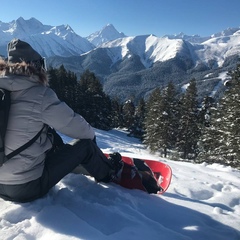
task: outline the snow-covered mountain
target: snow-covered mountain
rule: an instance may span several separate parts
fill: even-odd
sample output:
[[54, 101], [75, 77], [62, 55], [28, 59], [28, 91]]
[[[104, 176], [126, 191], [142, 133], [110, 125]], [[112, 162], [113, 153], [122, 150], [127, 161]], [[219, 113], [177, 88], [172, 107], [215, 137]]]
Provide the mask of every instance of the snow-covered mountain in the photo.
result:
[[234, 35], [238, 32], [239, 32], [240, 28], [240, 27], [236, 27], [234, 28], [228, 28], [218, 33], [216, 33], [211, 36], [212, 38], [219, 37], [224, 37]]
[[88, 41], [89, 41], [96, 46], [99, 46], [104, 43], [110, 41], [120, 38], [123, 38], [127, 36], [124, 33], [120, 32], [118, 32], [112, 24], [107, 24], [106, 26], [99, 31], [96, 32], [92, 34], [87, 37]]
[[92, 34], [86, 38], [77, 35], [69, 25], [52, 26], [43, 24], [35, 18], [25, 20], [21, 17], [9, 23], [4, 23], [0, 21], [0, 55], [6, 55], [6, 44], [13, 38], [19, 38], [28, 42], [41, 54], [46, 57], [56, 56], [69, 57], [74, 55], [78, 56], [82, 54], [87, 54], [91, 51], [96, 51], [96, 47], [108, 50], [108, 54], [112, 60], [112, 64], [123, 59], [135, 55], [139, 57], [143, 65], [147, 68], [151, 67], [155, 62], [163, 62], [178, 56], [186, 57], [192, 60], [195, 66], [197, 64], [202, 63], [208, 66], [210, 62], [214, 67], [222, 65], [227, 57], [240, 53], [240, 28], [229, 28], [213, 35], [208, 37], [201, 37], [198, 35], [188, 36], [183, 33], [176, 35], [167, 35], [163, 37], [158, 37], [151, 35], [127, 37], [122, 33], [117, 31], [113, 25], [109, 24], [99, 31]]
[[9, 23], [4, 23], [0, 21], [0, 54], [7, 56], [6, 55], [6, 46], [9, 41], [14, 38], [18, 38], [27, 42], [33, 46], [42, 56], [47, 57], [53, 56], [55, 55], [67, 57], [67, 56], [78, 55], [84, 53], [93, 49], [94, 47], [88, 40], [77, 35], [69, 25], [65, 25], [55, 26], [44, 25], [36, 19], [32, 18], [28, 20], [25, 20], [21, 17]]
[[215, 67], [220, 66], [222, 66], [224, 62], [227, 58], [232, 56], [235, 55], [240, 55], [240, 29], [239, 29], [232, 33], [234, 34], [223, 36], [219, 36], [217, 33], [217, 37], [215, 36], [204, 42], [198, 45], [195, 45], [195, 51], [198, 58], [197, 60], [198, 62], [202, 62], [207, 64], [211, 61], [215, 63]]
[[199, 35], [187, 35], [182, 32], [181, 33], [172, 35], [167, 35], [163, 36], [166, 37], [170, 39], [180, 39], [188, 41], [192, 43], [201, 43], [209, 39], [210, 38], [211, 38], [210, 36], [202, 37]]
[[190, 53], [189, 48], [184, 41], [179, 39], [159, 38], [153, 35], [144, 35], [146, 36], [127, 37], [118, 39], [101, 45], [100, 48], [108, 49], [109, 56], [112, 60], [113, 64], [114, 64], [121, 59], [130, 58], [134, 55], [138, 55], [143, 65], [147, 68], [151, 67], [153, 63], [159, 62], [163, 62], [173, 58], [179, 55], [187, 57]]
[[99, 47], [108, 49], [113, 62], [117, 60], [122, 59], [127, 56], [129, 57], [133, 54], [138, 55], [142, 62], [145, 67], [150, 67], [154, 63], [159, 62], [163, 62], [173, 58], [177, 56], [186, 57], [192, 60], [196, 64], [203, 63], [208, 66], [210, 62], [215, 64], [214, 67], [221, 67], [226, 59], [226, 58], [240, 53], [240, 28], [235, 30], [231, 35], [215, 36], [210, 38], [206, 38], [207, 40], [200, 43], [194, 43], [190, 41], [184, 40], [184, 37], [175, 38], [167, 37], [162, 38], [152, 35], [144, 36], [128, 37], [122, 38], [103, 44]]
[[212, 34], [211, 36], [205, 36], [203, 37], [199, 35], [187, 35], [182, 32], [178, 33], [180, 34], [168, 35], [163, 36], [172, 39], [180, 39], [188, 41], [192, 43], [202, 43], [212, 38], [220, 37], [229, 36], [233, 35], [240, 30], [240, 27], [236, 27], [234, 28], [228, 28], [220, 32]]
[[[199, 93], [199, 98], [209, 95], [214, 91], [214, 97], [219, 98], [224, 90], [224, 79], [220, 78], [222, 72], [226, 72], [236, 66], [240, 53], [240, 29], [236, 28], [231, 34], [227, 35], [227, 31], [221, 35], [219, 34], [204, 38], [195, 36], [195, 40], [187, 41], [187, 37], [183, 34], [175, 38], [171, 37], [159, 37], [152, 35], [145, 35], [120, 38], [110, 41], [104, 43], [87, 53], [82, 54], [77, 58], [70, 58], [66, 59], [54, 58], [49, 59], [49, 63], [54, 66], [58, 67], [62, 64], [66, 65], [73, 70], [78, 72], [79, 69], [89, 69], [95, 73], [103, 82], [105, 92], [113, 96], [117, 96], [124, 100], [133, 94], [136, 98], [146, 96], [155, 88], [159, 86], [164, 87], [170, 80], [180, 88], [194, 77], [198, 81]], [[131, 84], [131, 88], [125, 88]], [[219, 91], [216, 92], [216, 86]]]
[[[170, 80], [180, 88], [192, 78], [195, 78], [199, 83], [201, 95], [208, 95], [222, 80], [217, 77], [222, 72], [226, 72], [234, 66], [239, 61], [240, 49], [240, 28], [229, 28], [219, 33], [212, 34], [211, 36], [202, 37], [198, 35], [190, 36], [181, 33], [177, 35], [167, 35], [163, 37], [159, 37], [152, 35], [133, 36], [127, 37], [122, 33], [117, 31], [112, 24], [106, 25], [103, 29], [92, 34], [86, 38], [78, 36], [69, 25], [54, 26], [44, 25], [34, 18], [27, 20], [20, 18], [9, 23], [4, 23], [0, 21], [0, 55], [6, 55], [6, 45], [13, 38], [20, 38], [30, 43], [39, 53], [47, 58], [47, 64], [57, 68], [62, 64], [69, 70], [76, 72], [78, 76], [87, 69], [95, 73], [100, 79], [106, 92], [111, 95], [117, 95], [121, 98], [127, 98], [131, 95], [139, 96], [145, 96], [158, 86], [164, 87]], [[211, 76], [212, 80], [206, 83], [206, 76]], [[126, 84], [131, 84], [131, 88], [126, 89]]]

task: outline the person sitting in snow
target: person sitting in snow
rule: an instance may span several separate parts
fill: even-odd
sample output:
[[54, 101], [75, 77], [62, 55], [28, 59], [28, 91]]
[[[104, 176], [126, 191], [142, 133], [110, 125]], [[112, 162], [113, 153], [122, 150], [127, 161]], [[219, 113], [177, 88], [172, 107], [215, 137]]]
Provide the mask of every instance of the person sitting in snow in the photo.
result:
[[[0, 168], [0, 197], [4, 199], [19, 202], [28, 202], [39, 198], [43, 196], [66, 175], [74, 170], [80, 164], [98, 181], [109, 182], [115, 170], [111, 162], [112, 158], [108, 159], [101, 151], [96, 144], [94, 130], [82, 116], [76, 113], [67, 105], [59, 100], [54, 91], [48, 87], [48, 79], [43, 58], [27, 43], [18, 39], [14, 39], [8, 45], [8, 60], [0, 62], [0, 88], [11, 91], [11, 105], [5, 139], [5, 155], [9, 154], [31, 139], [40, 131], [40, 135], [32, 145], [7, 161]], [[49, 126], [66, 135], [77, 140], [73, 145], [63, 144], [61, 139]], [[121, 162], [121, 156], [118, 154], [114, 154], [116, 160]], [[55, 146], [58, 140], [58, 149], [53, 148], [53, 142]]]
[[[5, 154], [8, 158], [0, 167], [0, 197], [6, 200], [18, 202], [28, 202], [42, 197], [65, 176], [80, 167], [82, 173], [84, 171], [94, 177], [97, 182], [114, 182], [128, 188], [134, 188], [145, 189], [149, 192], [158, 192], [160, 188], [150, 171], [146, 171], [146, 166], [142, 166], [142, 163], [138, 164], [138, 169], [134, 166], [123, 163], [121, 155], [118, 153], [109, 154], [109, 158], [106, 157], [96, 144], [95, 132], [88, 122], [80, 115], [74, 112], [70, 107], [60, 100], [52, 89], [48, 87], [48, 80], [44, 58], [27, 43], [18, 39], [14, 39], [8, 45], [8, 57], [7, 61], [2, 60], [0, 63], [0, 88], [10, 91], [11, 101], [11, 105], [5, 138]], [[64, 144], [61, 138], [56, 132], [57, 131], [76, 140], [74, 144]], [[18, 151], [24, 144], [32, 142], [28, 147]], [[147, 185], [152, 182], [151, 186]]]

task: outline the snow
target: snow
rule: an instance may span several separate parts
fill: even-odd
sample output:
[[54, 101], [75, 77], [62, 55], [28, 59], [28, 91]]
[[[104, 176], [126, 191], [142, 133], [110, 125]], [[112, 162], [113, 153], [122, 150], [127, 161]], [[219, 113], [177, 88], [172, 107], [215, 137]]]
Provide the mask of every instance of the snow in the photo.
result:
[[195, 52], [201, 62], [207, 63], [211, 60], [215, 60], [217, 63], [217, 65], [221, 67], [223, 64], [225, 59], [230, 56], [235, 55], [239, 55], [239, 45], [240, 47], [239, 40], [239, 36], [240, 35], [236, 34], [234, 35], [217, 37], [213, 37], [210, 39], [200, 44], [199, 46], [201, 46], [200, 50], [196, 50]]
[[[82, 53], [87, 52], [93, 49], [94, 47], [87, 39], [83, 38], [75, 33], [72, 28], [68, 25], [53, 26], [47, 25], [43, 25], [41, 22], [34, 18], [28, 19], [30, 20], [25, 20], [21, 17], [14, 21], [8, 23], [4, 23], [0, 24], [0, 46], [6, 48], [6, 44], [14, 38], [18, 38], [23, 40], [27, 42], [37, 51], [44, 57], [57, 56], [67, 56], [78, 55]], [[6, 53], [2, 51], [1, 55], [6, 55]]]
[[151, 66], [153, 62], [161, 61], [165, 61], [169, 59], [174, 58], [183, 48], [183, 41], [177, 39], [159, 38], [153, 35], [141, 35], [143, 36], [130, 37], [120, 38], [113, 41], [106, 42], [99, 47], [103, 48], [107, 48], [109, 52], [109, 56], [112, 60], [114, 64], [116, 62], [120, 59], [122, 59], [127, 56], [133, 54], [140, 56], [141, 61], [143, 65], [147, 68]]
[[146, 40], [146, 54], [148, 58], [152, 60], [152, 62], [163, 61], [165, 61], [174, 58], [177, 54], [181, 50], [183, 41], [178, 39], [174, 39], [174, 40], [166, 38], [158, 38], [154, 36], [150, 35]]
[[[142, 158], [158, 159], [169, 164], [173, 171], [172, 182], [167, 192], [163, 195], [148, 194], [138, 190], [129, 190], [113, 184], [104, 184], [96, 183], [93, 178], [71, 173], [63, 179], [43, 198], [30, 203], [19, 204], [0, 200], [0, 240], [7, 240], [46, 240], [50, 239], [59, 240], [93, 239], [102, 240], [109, 239], [118, 240], [143, 240], [147, 239], [156, 240], [240, 240], [239, 228], [240, 224], [240, 171], [229, 167], [216, 164], [209, 165], [205, 163], [201, 164], [195, 164], [187, 162], [173, 161], [160, 158], [150, 153], [137, 139], [128, 137], [125, 131], [121, 130], [104, 131], [96, 130], [98, 145], [106, 152], [118, 151], [124, 155]], [[67, 142], [72, 139], [64, 137]]]
[[[222, 86], [223, 85], [227, 82], [226, 81], [230, 80], [231, 78], [232, 77], [228, 76], [228, 72], [226, 71], [219, 73], [218, 78], [222, 80], [220, 81], [219, 82], [214, 88], [212, 91], [212, 94], [211, 92], [210, 97], [214, 97], [216, 93], [218, 93], [219, 90]], [[210, 79], [212, 78], [208, 79], [209, 80], [211, 80], [215, 78]]]
[[93, 33], [87, 37], [86, 38], [86, 39], [97, 47], [106, 42], [114, 40], [120, 38], [122, 38], [127, 37], [122, 33], [118, 32], [112, 24], [107, 24], [106, 26], [99, 31]]
[[158, 37], [151, 35], [144, 35], [128, 37], [122, 33], [117, 31], [112, 24], [108, 24], [102, 29], [85, 38], [78, 36], [69, 25], [63, 25], [57, 26], [43, 25], [41, 22], [34, 18], [26, 20], [21, 17], [9, 23], [4, 23], [0, 21], [0, 54], [6, 57], [6, 44], [15, 37], [26, 41], [44, 57], [59, 56], [68, 57], [74, 55], [86, 54], [99, 48], [106, 48], [113, 65], [124, 57], [128, 58], [134, 55], [139, 56], [142, 63], [146, 68], [152, 67], [153, 63], [166, 61], [179, 55], [191, 59], [196, 66], [202, 63], [209, 65], [214, 63], [214, 67], [221, 67], [228, 56], [239, 55], [240, 41], [240, 28], [229, 28], [221, 32], [208, 37], [201, 37], [197, 35], [193, 36], [188, 36], [182, 33], [175, 35], [167, 35], [164, 37]]

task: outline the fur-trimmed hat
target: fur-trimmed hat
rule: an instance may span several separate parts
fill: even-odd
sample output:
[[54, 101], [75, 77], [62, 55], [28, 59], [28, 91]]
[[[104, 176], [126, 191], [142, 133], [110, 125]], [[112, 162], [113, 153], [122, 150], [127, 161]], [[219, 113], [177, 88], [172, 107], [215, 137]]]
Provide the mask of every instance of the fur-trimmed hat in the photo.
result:
[[8, 43], [7, 49], [8, 53], [8, 63], [20, 63], [24, 61], [29, 64], [40, 70], [43, 67], [46, 71], [45, 66], [44, 58], [42, 58], [40, 54], [36, 51], [27, 43], [18, 39], [13, 39], [12, 41]]

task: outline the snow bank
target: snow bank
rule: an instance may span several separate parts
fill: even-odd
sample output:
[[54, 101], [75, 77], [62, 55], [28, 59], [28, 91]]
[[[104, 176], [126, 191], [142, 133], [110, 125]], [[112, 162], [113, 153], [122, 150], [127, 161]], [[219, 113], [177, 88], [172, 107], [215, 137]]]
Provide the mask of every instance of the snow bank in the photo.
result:
[[[173, 173], [172, 183], [168, 190], [163, 196], [157, 195], [149, 195], [138, 190], [129, 190], [113, 184], [97, 184], [92, 178], [81, 175], [69, 174], [52, 189], [47, 196], [31, 203], [17, 204], [0, 200], [0, 240], [6, 240], [46, 240], [92, 239], [103, 240], [107, 239], [118, 240], [138, 240], [143, 239], [160, 240], [240, 240], [240, 234], [239, 230], [240, 216], [240, 171], [217, 164], [210, 165], [204, 164], [197, 165], [190, 163], [178, 162], [161, 159], [172, 167]], [[107, 132], [97, 130], [97, 143], [106, 152], [118, 151], [125, 155], [142, 158], [160, 159], [150, 154], [137, 139], [127, 137], [125, 131], [115, 130]], [[71, 140], [64, 137], [65, 141]]]

